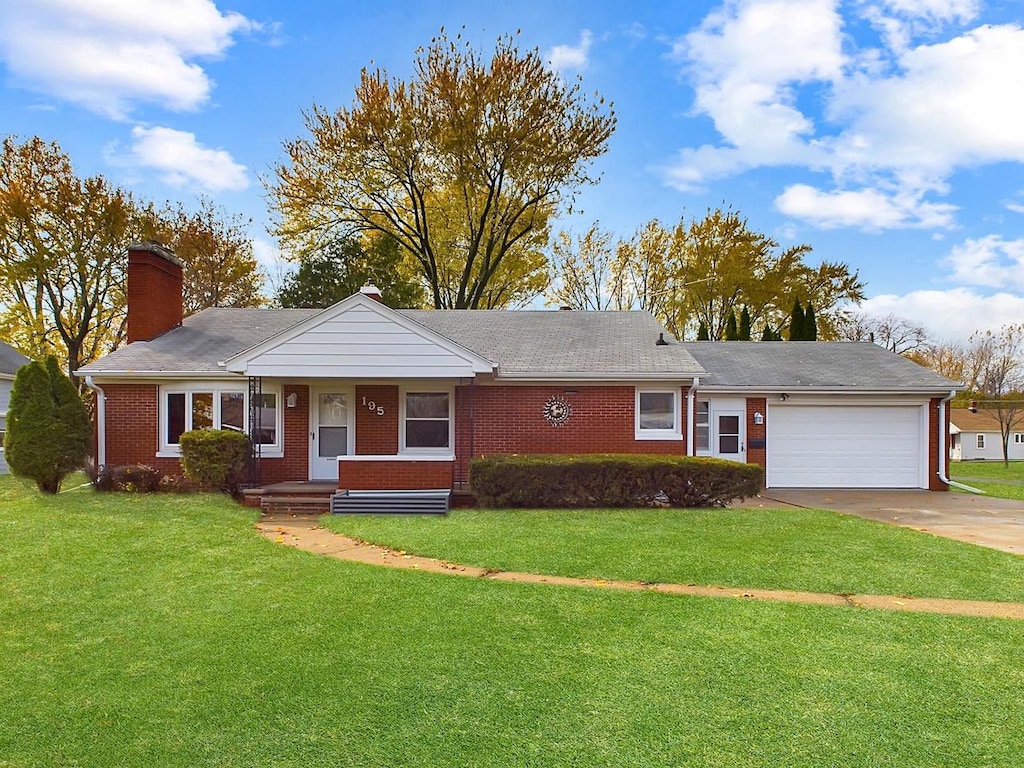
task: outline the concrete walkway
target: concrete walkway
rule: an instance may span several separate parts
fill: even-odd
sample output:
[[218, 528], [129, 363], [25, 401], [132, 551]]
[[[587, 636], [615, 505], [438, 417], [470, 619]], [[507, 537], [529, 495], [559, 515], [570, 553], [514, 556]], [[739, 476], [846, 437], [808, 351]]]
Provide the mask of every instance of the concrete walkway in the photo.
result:
[[789, 602], [807, 604], [979, 617], [1024, 620], [1024, 604], [995, 602], [877, 595], [847, 595], [791, 591], [577, 578], [503, 571], [456, 564], [394, 550], [356, 540], [322, 528], [315, 517], [281, 514], [263, 516], [256, 526], [263, 536], [280, 544], [339, 559], [378, 566], [512, 582], [633, 591], [644, 591], [693, 596]]
[[866, 490], [768, 489], [759, 498], [746, 500], [741, 506], [777, 507], [781, 504], [807, 508], [827, 509], [928, 532], [936, 535], [980, 545], [1024, 556], [1024, 502], [973, 494], [916, 490]]

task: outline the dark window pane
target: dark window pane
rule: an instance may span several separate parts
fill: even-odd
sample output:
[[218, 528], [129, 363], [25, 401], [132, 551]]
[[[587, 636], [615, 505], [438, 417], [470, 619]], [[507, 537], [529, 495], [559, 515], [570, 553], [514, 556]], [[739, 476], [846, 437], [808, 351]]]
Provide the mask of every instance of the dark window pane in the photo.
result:
[[260, 420], [259, 427], [253, 434], [255, 439], [262, 445], [272, 445], [276, 443], [277, 408], [276, 403], [276, 393], [265, 393], [260, 396], [260, 406], [258, 416]]
[[735, 454], [739, 453], [739, 437], [736, 435], [720, 435], [719, 442], [719, 453], [724, 454]]
[[319, 438], [318, 455], [322, 458], [329, 458], [347, 454], [347, 448], [348, 444], [347, 435], [347, 427], [329, 427], [321, 426], [319, 429]]
[[640, 393], [639, 397], [640, 409], [639, 423], [641, 429], [671, 430], [675, 427], [674, 408], [675, 399], [673, 393], [667, 392], [660, 392], [656, 393]]
[[420, 418], [447, 419], [449, 415], [449, 393], [407, 393], [406, 398], [406, 417], [410, 419]]
[[696, 426], [696, 448], [699, 450], [709, 450], [709, 426], [706, 424]]
[[245, 397], [243, 393], [226, 393], [221, 393], [221, 428], [240, 432], [244, 430], [245, 416]]
[[185, 393], [169, 393], [167, 396], [167, 433], [166, 440], [167, 444], [174, 445], [179, 444], [181, 435], [185, 430], [185, 407], [186, 397]]
[[722, 434], [739, 435], [739, 416], [721, 416], [719, 422], [719, 432]]
[[448, 419], [443, 420], [415, 420], [406, 422], [406, 448], [449, 448], [449, 424]]
[[209, 429], [213, 427], [213, 393], [209, 392], [196, 392], [192, 394], [192, 430]]

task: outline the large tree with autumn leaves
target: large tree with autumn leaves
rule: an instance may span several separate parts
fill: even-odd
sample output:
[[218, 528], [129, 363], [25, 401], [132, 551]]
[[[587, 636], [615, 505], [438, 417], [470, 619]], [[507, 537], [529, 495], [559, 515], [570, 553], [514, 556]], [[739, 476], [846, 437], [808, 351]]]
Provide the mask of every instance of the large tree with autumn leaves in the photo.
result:
[[317, 105], [304, 115], [309, 136], [285, 143], [286, 160], [275, 168], [276, 179], [269, 186], [271, 203], [277, 215], [276, 232], [288, 250], [299, 255], [312, 253], [344, 232], [379, 231], [393, 236], [416, 265], [436, 308], [487, 308], [519, 305], [544, 289], [548, 278], [545, 250], [551, 218], [570, 207], [577, 189], [595, 181], [590, 163], [605, 152], [616, 120], [601, 98], [584, 95], [579, 82], [568, 84], [546, 65], [537, 51], [520, 51], [513, 37], [500, 37], [489, 58], [457, 36], [453, 41], [443, 32], [417, 54], [412, 76], [405, 82], [380, 69], [363, 71], [351, 106], [333, 110]]

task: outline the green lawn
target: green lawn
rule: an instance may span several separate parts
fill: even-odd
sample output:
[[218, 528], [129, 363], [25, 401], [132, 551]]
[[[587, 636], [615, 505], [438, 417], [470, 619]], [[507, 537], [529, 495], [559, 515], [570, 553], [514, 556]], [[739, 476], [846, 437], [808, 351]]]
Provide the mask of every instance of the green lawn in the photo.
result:
[[83, 490], [44, 500], [9, 478], [0, 481], [0, 767], [18, 766], [806, 766], [1017, 766], [1024, 719], [1024, 624], [1016, 622], [502, 583], [349, 564], [276, 545], [254, 533], [252, 512], [211, 496], [98, 496]]
[[1004, 498], [1024, 500], [1024, 462], [1012, 462], [1006, 467], [1002, 461], [973, 461], [971, 462], [951, 462], [949, 475], [952, 480], [961, 482], [984, 491], [993, 496]]
[[570, 576], [846, 593], [866, 593], [1018, 601], [1024, 601], [1024, 557], [822, 510], [679, 509], [629, 510], [524, 511], [455, 510], [446, 517], [418, 516], [328, 516], [323, 525], [358, 538], [455, 562], [499, 569]]

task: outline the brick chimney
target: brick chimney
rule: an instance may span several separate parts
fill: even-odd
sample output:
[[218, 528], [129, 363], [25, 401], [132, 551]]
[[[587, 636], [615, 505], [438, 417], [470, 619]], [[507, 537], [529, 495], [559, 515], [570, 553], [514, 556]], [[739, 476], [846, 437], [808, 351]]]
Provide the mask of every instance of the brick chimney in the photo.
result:
[[170, 249], [154, 241], [131, 244], [128, 249], [128, 342], [149, 341], [182, 324], [183, 316], [183, 264]]
[[360, 293], [365, 296], [379, 302], [382, 302], [382, 296], [379, 288], [370, 282], [360, 288]]

